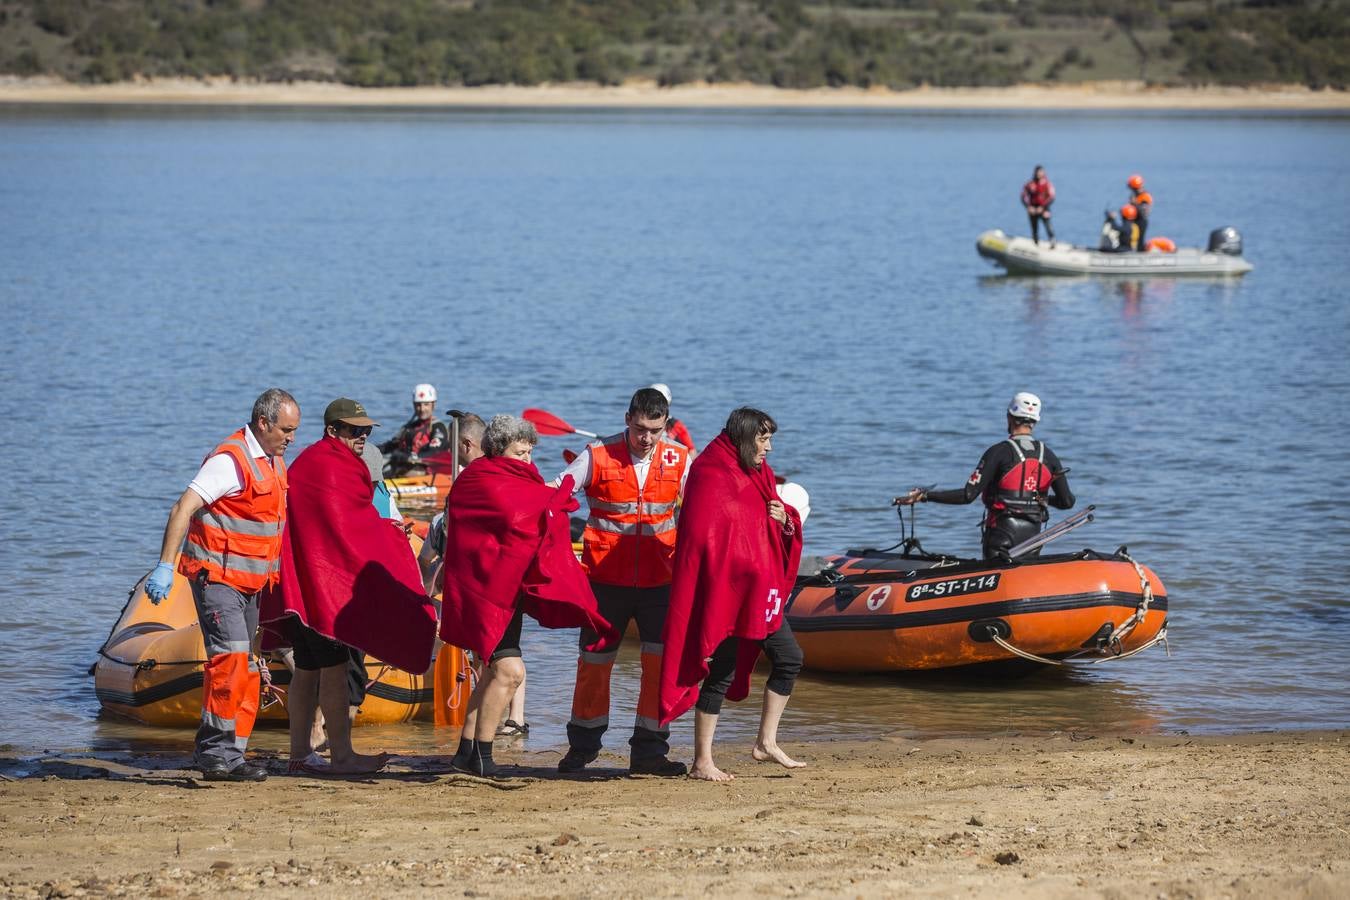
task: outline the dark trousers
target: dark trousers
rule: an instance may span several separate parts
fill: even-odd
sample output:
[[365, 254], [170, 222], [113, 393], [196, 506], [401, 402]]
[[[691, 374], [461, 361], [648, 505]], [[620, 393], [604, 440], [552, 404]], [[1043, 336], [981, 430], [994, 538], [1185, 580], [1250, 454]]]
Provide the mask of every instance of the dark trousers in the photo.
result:
[[[765, 688], [783, 696], [790, 696], [803, 664], [803, 654], [785, 617], [781, 628], [760, 642], [763, 651], [770, 661], [772, 668]], [[741, 639], [732, 637], [723, 641], [716, 649], [709, 662], [709, 671], [701, 686], [696, 708], [702, 712], [715, 715], [720, 713], [726, 693], [732, 682]]]
[[1043, 221], [1045, 228], [1046, 234], [1049, 240], [1054, 241], [1054, 234], [1051, 222], [1051, 217], [1048, 209], [1042, 212], [1034, 214], [1028, 213], [1029, 220], [1033, 241], [1038, 243], [1039, 239], [1038, 230], [1039, 226]]
[[669, 727], [659, 723], [659, 679], [663, 650], [662, 637], [669, 601], [669, 585], [647, 588], [623, 587], [592, 582], [600, 613], [617, 631], [616, 639], [587, 651], [598, 638], [597, 632], [582, 628], [579, 640], [579, 656], [571, 719], [567, 727], [569, 746], [579, 750], [596, 753], [601, 749], [603, 736], [609, 725], [610, 679], [621, 641], [630, 621], [636, 620], [641, 646], [641, 682], [633, 732], [629, 742], [631, 748], [630, 759], [635, 761], [665, 756], [669, 750]]
[[[1013, 516], [1003, 516], [984, 526], [982, 541], [983, 555], [985, 559], [994, 559], [1006, 554], [1010, 548], [1038, 534], [1041, 529], [1041, 522]], [[1025, 555], [1029, 558], [1039, 556], [1039, 548]]]

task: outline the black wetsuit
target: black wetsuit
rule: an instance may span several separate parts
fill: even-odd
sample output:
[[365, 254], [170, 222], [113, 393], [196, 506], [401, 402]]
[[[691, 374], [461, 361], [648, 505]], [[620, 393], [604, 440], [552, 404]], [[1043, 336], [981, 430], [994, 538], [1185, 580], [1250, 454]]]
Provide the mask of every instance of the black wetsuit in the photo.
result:
[[985, 558], [993, 558], [1038, 533], [1047, 517], [1045, 504], [1066, 510], [1073, 507], [1075, 498], [1068, 486], [1066, 474], [1054, 453], [1041, 442], [1026, 434], [1004, 440], [987, 449], [964, 487], [958, 489], [926, 492], [925, 500], [946, 504], [967, 504], [981, 496], [988, 511], [983, 524], [982, 550]]

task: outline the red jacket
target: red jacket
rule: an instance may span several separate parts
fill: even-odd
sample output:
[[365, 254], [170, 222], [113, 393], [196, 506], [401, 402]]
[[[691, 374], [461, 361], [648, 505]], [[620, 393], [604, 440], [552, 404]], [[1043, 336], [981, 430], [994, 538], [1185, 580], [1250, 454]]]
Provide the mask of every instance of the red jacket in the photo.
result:
[[1044, 208], [1050, 206], [1055, 198], [1054, 188], [1049, 179], [1038, 180], [1034, 179], [1030, 180], [1023, 186], [1021, 194], [1021, 202], [1026, 207], [1039, 207]]

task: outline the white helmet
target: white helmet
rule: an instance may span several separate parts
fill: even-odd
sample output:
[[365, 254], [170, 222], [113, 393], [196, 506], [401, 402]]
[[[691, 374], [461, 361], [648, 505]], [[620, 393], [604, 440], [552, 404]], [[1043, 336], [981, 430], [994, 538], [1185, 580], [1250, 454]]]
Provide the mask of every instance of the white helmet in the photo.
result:
[[793, 507], [797, 510], [803, 526], [810, 513], [810, 503], [808, 493], [804, 487], [794, 482], [786, 482], [777, 487], [779, 498], [785, 504]]
[[672, 402], [672, 395], [668, 386], [663, 383], [655, 383], [647, 386], [647, 389], [655, 390], [662, 394], [668, 404]]
[[413, 393], [413, 403], [431, 402], [433, 403], [437, 401], [437, 395], [436, 390], [433, 385], [427, 383], [423, 383], [415, 386]]
[[1015, 418], [1027, 419], [1038, 422], [1041, 414], [1041, 401], [1039, 397], [1029, 392], [1018, 392], [1012, 399], [1008, 408], [1008, 414]]

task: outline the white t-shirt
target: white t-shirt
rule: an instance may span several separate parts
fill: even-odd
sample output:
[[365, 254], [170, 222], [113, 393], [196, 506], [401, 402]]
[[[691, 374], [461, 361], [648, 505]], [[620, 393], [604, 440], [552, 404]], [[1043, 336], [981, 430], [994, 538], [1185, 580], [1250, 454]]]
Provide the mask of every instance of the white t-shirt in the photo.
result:
[[[200, 496], [206, 505], [224, 497], [235, 496], [243, 491], [243, 477], [233, 456], [227, 453], [219, 453], [210, 457], [205, 461], [188, 487]], [[253, 458], [263, 458], [267, 455], [254, 436], [251, 428], [245, 427], [244, 432], [246, 445]]]

